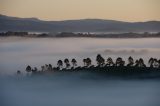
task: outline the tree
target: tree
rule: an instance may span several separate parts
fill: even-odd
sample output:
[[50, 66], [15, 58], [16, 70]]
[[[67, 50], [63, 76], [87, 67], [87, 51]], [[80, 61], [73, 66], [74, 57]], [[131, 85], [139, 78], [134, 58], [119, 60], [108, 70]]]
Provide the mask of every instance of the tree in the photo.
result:
[[28, 73], [32, 71], [31, 65], [30, 67], [29, 64], [26, 68], [26, 72], [28, 72]]
[[51, 71], [52, 71], [52, 65], [50, 63], [48, 66], [48, 70]]
[[154, 68], [158, 68], [159, 67], [159, 63], [157, 59], [155, 57], [153, 65]]
[[100, 67], [104, 66], [105, 62], [105, 60], [99, 53], [96, 58], [96, 60], [99, 67], [100, 65]]
[[119, 56], [116, 60], [116, 66], [120, 66], [120, 64], [121, 58]]
[[111, 57], [109, 57], [106, 62], [107, 62], [106, 65], [109, 66], [114, 66], [114, 63]]
[[83, 59], [84, 66], [86, 66], [86, 59]]
[[90, 60], [92, 59], [88, 58], [86, 60], [86, 65], [87, 67], [91, 66], [92, 61]]
[[146, 64], [145, 66], [144, 61], [141, 57], [139, 60], [139, 67], [146, 67]]
[[72, 59], [71, 63], [72, 62], [73, 67], [77, 66], [77, 62], [76, 59]]
[[45, 66], [41, 66], [41, 71], [45, 71]]
[[116, 66], [124, 66], [125, 65], [125, 61], [122, 61], [124, 60], [120, 57], [119, 56], [116, 60]]
[[154, 59], [152, 58], [150, 58], [148, 62], [148, 64], [151, 66], [149, 67], [153, 67]]
[[59, 69], [63, 67], [63, 61], [62, 60], [58, 60], [57, 64]]
[[134, 65], [134, 61], [132, 57], [131, 56], [128, 58], [128, 62], [127, 66], [133, 66]]
[[66, 68], [69, 68], [70, 66], [69, 60], [66, 58], [64, 61], [65, 65], [66, 63]]
[[32, 68], [32, 73], [36, 73], [38, 70], [35, 66], [33, 70]]
[[135, 66], [138, 67], [139, 67], [139, 60], [136, 60], [135, 62]]

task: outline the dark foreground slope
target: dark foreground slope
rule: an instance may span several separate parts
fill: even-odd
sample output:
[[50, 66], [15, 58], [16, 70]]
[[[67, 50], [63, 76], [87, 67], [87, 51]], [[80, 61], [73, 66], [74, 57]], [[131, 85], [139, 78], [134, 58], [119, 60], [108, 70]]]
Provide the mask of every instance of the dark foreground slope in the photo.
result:
[[36, 75], [53, 75], [57, 73], [61, 73], [61, 74], [63, 73], [67, 75], [74, 74], [72, 73], [77, 74], [87, 74], [89, 75], [88, 78], [96, 75], [99, 77], [112, 78], [116, 78], [114, 77], [121, 78], [149, 78], [149, 79], [152, 78], [158, 78], [159, 80], [160, 76], [160, 70], [159, 68], [143, 67], [131, 67], [123, 66], [119, 67], [113, 66], [109, 66], [111, 67], [97, 67], [83, 68], [85, 67], [80, 68], [80, 67], [73, 69], [64, 69], [60, 70], [56, 69], [48, 71], [44, 71], [34, 72], [31, 74]]
[[160, 94], [160, 80], [156, 79], [142, 80], [118, 80], [120, 79], [114, 80], [106, 80], [100, 77], [97, 78], [96, 76], [89, 79], [88, 78], [87, 80], [88, 76], [87, 74], [86, 77], [82, 77], [85, 75], [78, 75], [75, 73], [77, 75], [70, 74], [69, 75], [55, 74], [53, 76], [49, 77], [38, 76], [34, 77], [30, 77], [8, 78], [3, 78], [3, 80], [0, 76], [0, 82], [1, 86], [0, 95], [1, 100], [0, 101], [0, 106], [56, 106], [159, 106], [160, 104], [159, 98]]

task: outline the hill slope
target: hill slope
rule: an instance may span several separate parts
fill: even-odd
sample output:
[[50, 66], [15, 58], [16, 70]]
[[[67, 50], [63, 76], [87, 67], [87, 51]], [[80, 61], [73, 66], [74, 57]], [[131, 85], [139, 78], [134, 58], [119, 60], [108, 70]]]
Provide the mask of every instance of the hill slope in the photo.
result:
[[66, 31], [71, 32], [155, 32], [160, 31], [160, 21], [156, 21], [140, 22], [136, 22], [132, 23], [130, 22], [126, 22], [110, 20], [92, 19], [71, 20], [61, 21], [46, 21], [40, 20], [36, 18], [23, 18], [11, 17], [3, 15], [0, 15], [0, 31], [28, 31], [47, 32], [62, 32]]

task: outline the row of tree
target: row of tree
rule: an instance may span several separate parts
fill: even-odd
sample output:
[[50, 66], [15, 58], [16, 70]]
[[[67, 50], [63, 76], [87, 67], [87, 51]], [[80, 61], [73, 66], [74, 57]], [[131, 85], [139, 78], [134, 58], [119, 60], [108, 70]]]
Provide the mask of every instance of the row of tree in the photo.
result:
[[[71, 60], [72, 66], [71, 65], [69, 59], [65, 58], [67, 59], [64, 59], [64, 61], [60, 60], [58, 60], [57, 65], [57, 67], [52, 67], [52, 65], [51, 64], [47, 65], [47, 64], [43, 66], [41, 66], [41, 71], [51, 71], [55, 69], [58, 70], [60, 70], [64, 68], [65, 69], [75, 69], [77, 67], [77, 63], [76, 59], [73, 59]], [[105, 60], [99, 53], [96, 58], [97, 66], [95, 67], [102, 67], [117, 66], [115, 67], [125, 66], [125, 62], [121, 57], [118, 57], [114, 63], [111, 57], [109, 57], [105, 62]], [[135, 60], [130, 56], [128, 59], [128, 63], [126, 65], [128, 67], [146, 67], [145, 63], [144, 65], [144, 60], [141, 58], [137, 60]], [[155, 68], [160, 68], [160, 58], [159, 60], [155, 58], [150, 58], [148, 62], [149, 66]], [[87, 68], [94, 67], [96, 66], [92, 65], [92, 60], [89, 58], [85, 58], [87, 59], [83, 59], [84, 67]], [[35, 67], [36, 68], [31, 68], [31, 66], [27, 66], [26, 69], [27, 72], [33, 72], [33, 73], [38, 71], [39, 70]]]

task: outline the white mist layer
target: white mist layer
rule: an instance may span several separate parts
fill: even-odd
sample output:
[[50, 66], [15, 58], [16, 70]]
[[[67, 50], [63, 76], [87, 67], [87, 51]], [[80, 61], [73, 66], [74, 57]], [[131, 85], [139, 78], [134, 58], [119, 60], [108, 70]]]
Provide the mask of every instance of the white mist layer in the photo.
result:
[[11, 37], [7, 38], [1, 38], [0, 41], [0, 74], [12, 74], [16, 72], [18, 70], [24, 71], [27, 65], [31, 65], [33, 67], [35, 66], [39, 68], [43, 65], [46, 64], [51, 64], [56, 67], [56, 64], [59, 59], [63, 59], [67, 58], [71, 59], [74, 58], [78, 61], [78, 65], [83, 65], [83, 61], [82, 63], [83, 58], [85, 58], [89, 57], [93, 60], [93, 64], [96, 64], [95, 59], [96, 56], [99, 52], [106, 60], [108, 57], [112, 57], [115, 61], [116, 58], [120, 56], [124, 58], [126, 60], [130, 55], [135, 59], [137, 59], [141, 57], [144, 58], [146, 64], [147, 64], [147, 60], [151, 57], [158, 58], [159, 60], [160, 56], [160, 39], [158, 38], [152, 38], [130, 39], [112, 39], [90, 38], [53, 38], [55, 39], [47, 38], [24, 38]]
[[[111, 79], [100, 76], [84, 73], [86, 74], [75, 73], [71, 74], [54, 74], [55, 75], [39, 77], [14, 76], [0, 76], [0, 106], [159, 106], [160, 104], [159, 97], [160, 99], [160, 83], [159, 79], [155, 79], [149, 80], [145, 79], [137, 80], [125, 80], [115, 78]], [[78, 65], [82, 65], [82, 59], [85, 58], [90, 57], [95, 65], [95, 58], [98, 53], [102, 54], [104, 58], [111, 57], [115, 60], [119, 56], [123, 57], [126, 60], [130, 55], [134, 58], [137, 59], [141, 57], [144, 58], [146, 65], [149, 57], [153, 57], [160, 58], [160, 38], [152, 39], [114, 39], [80, 38], [70, 38], [50, 39], [46, 38], [41, 39], [37, 38], [36, 39], [28, 38], [0, 38], [0, 74], [9, 74], [13, 75], [18, 69], [24, 72], [26, 66], [28, 65], [35, 66], [39, 68], [42, 65], [51, 63], [55, 67], [57, 60], [61, 59], [70, 58], [68, 59], [76, 58], [78, 61]]]

